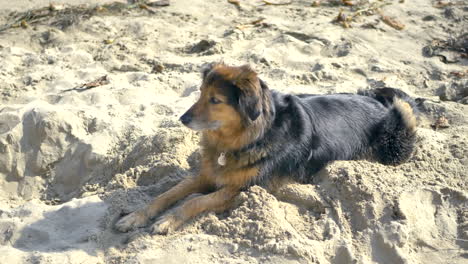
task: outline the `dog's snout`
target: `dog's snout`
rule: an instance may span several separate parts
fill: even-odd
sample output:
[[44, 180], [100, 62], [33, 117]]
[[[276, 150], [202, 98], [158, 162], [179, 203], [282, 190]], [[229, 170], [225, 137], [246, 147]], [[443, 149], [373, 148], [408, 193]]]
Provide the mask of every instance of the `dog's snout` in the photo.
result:
[[191, 114], [187, 112], [188, 113], [186, 113], [180, 117], [180, 121], [185, 125], [189, 124], [190, 123], [192, 119], [192, 115]]

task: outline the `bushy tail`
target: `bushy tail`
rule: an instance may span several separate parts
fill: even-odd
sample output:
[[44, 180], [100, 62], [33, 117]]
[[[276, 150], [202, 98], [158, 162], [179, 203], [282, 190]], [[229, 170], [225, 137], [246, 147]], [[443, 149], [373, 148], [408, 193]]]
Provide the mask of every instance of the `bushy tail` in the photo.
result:
[[409, 159], [413, 151], [416, 139], [416, 129], [417, 121], [413, 107], [410, 104], [405, 98], [394, 97], [392, 99], [392, 103], [386, 117], [381, 125], [380, 131], [375, 146], [375, 153], [380, 163], [391, 165], [397, 165], [402, 163]]
[[413, 112], [417, 117], [420, 113], [419, 112], [418, 106], [415, 100], [410, 96], [406, 93], [398, 89], [394, 88], [386, 87], [381, 88], [377, 88], [368, 90], [362, 90], [358, 91], [358, 94], [374, 98], [388, 108], [393, 107], [395, 99], [400, 99], [406, 102], [410, 105], [413, 110]]

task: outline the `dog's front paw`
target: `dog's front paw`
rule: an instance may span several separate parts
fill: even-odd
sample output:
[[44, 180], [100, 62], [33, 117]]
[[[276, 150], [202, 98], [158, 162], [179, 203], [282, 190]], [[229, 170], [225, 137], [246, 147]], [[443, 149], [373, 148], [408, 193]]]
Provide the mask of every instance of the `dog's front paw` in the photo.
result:
[[126, 216], [125, 216], [116, 223], [115, 226], [116, 229], [122, 232], [126, 232], [142, 226], [146, 225], [148, 221], [148, 217], [147, 216], [144, 212], [143, 210], [138, 210]]
[[164, 235], [169, 233], [173, 231], [179, 227], [183, 222], [181, 219], [174, 214], [170, 214], [161, 217], [152, 225], [151, 229], [151, 233], [153, 234], [157, 234]]

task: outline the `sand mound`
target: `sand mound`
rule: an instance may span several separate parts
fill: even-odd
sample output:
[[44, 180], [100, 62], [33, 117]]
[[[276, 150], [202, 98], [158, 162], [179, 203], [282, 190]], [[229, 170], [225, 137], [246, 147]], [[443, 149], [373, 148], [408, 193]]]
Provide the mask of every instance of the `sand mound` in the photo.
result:
[[[0, 254], [4, 263], [332, 263], [465, 263], [468, 255], [468, 190], [466, 174], [468, 170], [468, 121], [464, 43], [466, 35], [465, 5], [456, 3], [436, 8], [431, 2], [420, 0], [402, 3], [395, 2], [382, 8], [382, 13], [406, 25], [404, 30], [397, 30], [371, 11], [350, 22], [352, 28], [344, 28], [342, 23], [332, 23], [340, 9], [330, 1], [315, 8], [297, 0], [285, 6], [263, 5], [261, 1], [241, 1], [240, 7], [221, 1], [171, 1], [170, 6], [145, 8], [135, 6], [88, 16], [55, 16], [0, 32], [0, 195]], [[286, 92], [303, 93], [355, 92], [359, 89], [387, 86], [399, 88], [419, 98], [423, 116], [418, 129], [418, 147], [409, 162], [397, 167], [389, 167], [365, 161], [335, 162], [314, 177], [313, 184], [305, 185], [291, 183], [273, 191], [255, 186], [240, 194], [233, 209], [222, 214], [205, 213], [169, 236], [150, 236], [146, 227], [124, 234], [114, 231], [113, 225], [121, 215], [135, 210], [197, 170], [199, 135], [183, 127], [177, 119], [198, 97], [199, 69], [203, 63], [220, 60], [233, 64], [250, 63], [271, 88]], [[430, 127], [441, 115], [449, 121], [443, 126]], [[9, 23], [11, 16], [2, 8], [0, 23]], [[350, 15], [365, 6], [344, 7], [344, 13]], [[37, 7], [49, 4], [37, 1]]]
[[102, 225], [101, 221], [107, 210], [106, 204], [96, 196], [76, 199], [65, 204], [56, 206], [48, 206], [32, 201], [14, 210], [8, 211], [2, 211], [0, 218], [0, 232], [5, 235], [0, 242], [4, 245], [10, 245], [11, 248], [1, 247], [0, 252], [10, 263], [53, 261], [55, 263], [65, 263], [72, 259], [75, 263], [92, 261], [97, 262], [99, 253], [95, 249]]

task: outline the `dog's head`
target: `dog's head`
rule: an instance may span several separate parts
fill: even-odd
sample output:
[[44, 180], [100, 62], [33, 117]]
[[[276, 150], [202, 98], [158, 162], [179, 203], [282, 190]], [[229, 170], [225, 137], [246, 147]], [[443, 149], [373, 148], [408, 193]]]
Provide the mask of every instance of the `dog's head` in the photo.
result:
[[221, 128], [232, 129], [239, 127], [246, 127], [259, 118], [262, 113], [262, 96], [263, 90], [267, 89], [266, 85], [258, 78], [256, 72], [247, 65], [236, 67], [227, 66], [222, 63], [211, 63], [204, 66], [202, 70], [202, 75], [203, 81], [200, 89], [201, 95], [197, 102], [180, 118], [181, 122], [188, 127], [195, 130], [216, 130]]

